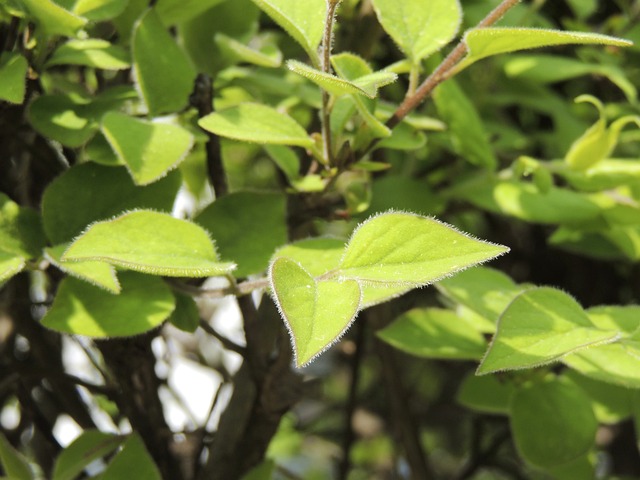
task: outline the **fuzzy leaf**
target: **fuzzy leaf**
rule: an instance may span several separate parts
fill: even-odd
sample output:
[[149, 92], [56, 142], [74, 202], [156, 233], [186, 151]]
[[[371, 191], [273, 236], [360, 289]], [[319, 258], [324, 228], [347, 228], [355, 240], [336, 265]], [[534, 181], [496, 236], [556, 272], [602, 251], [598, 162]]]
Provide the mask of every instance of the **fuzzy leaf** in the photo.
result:
[[136, 185], [146, 185], [163, 177], [183, 160], [193, 145], [195, 139], [188, 131], [177, 125], [150, 122], [134, 118], [127, 115], [112, 111], [103, 116], [101, 130], [119, 159], [125, 163]]
[[0, 58], [0, 100], [5, 100], [11, 103], [20, 104], [23, 102], [26, 89], [26, 76], [28, 68], [28, 63], [24, 56], [14, 53], [5, 53]]
[[469, 360], [480, 360], [486, 348], [486, 343], [482, 335], [476, 331], [469, 328], [468, 324], [462, 320], [453, 311], [429, 308], [427, 309], [414, 309], [405, 313], [388, 326], [376, 333], [378, 337], [395, 347], [412, 355], [427, 358]]
[[73, 166], [49, 184], [44, 194], [42, 210], [44, 228], [47, 235], [54, 244], [66, 243], [78, 235], [92, 222], [109, 218], [131, 209], [144, 208], [170, 212], [181, 183], [179, 172], [173, 172], [165, 178], [146, 187], [136, 187], [124, 168], [106, 167], [90, 163]]
[[294, 72], [306, 78], [320, 87], [324, 90], [333, 95], [338, 96], [350, 94], [360, 94], [375, 98], [366, 91], [355, 84], [349, 81], [328, 73], [326, 73], [295, 60], [287, 60], [287, 67]]
[[304, 48], [315, 66], [320, 64], [317, 49], [322, 37], [327, 7], [325, 0], [306, 0], [302, 3], [298, 0], [252, 0], [256, 5], [266, 13]]
[[373, 5], [379, 20], [384, 29], [393, 39], [409, 59], [415, 64], [437, 51], [452, 40], [458, 31], [462, 17], [461, 6], [457, 0], [404, 0], [400, 2], [392, 0], [372, 0]]
[[114, 265], [154, 275], [197, 277], [224, 275], [233, 270], [235, 264], [219, 262], [213, 244], [206, 231], [193, 223], [175, 218], [167, 214], [141, 210], [125, 214], [111, 220], [94, 223], [70, 245], [62, 257], [63, 261], [78, 261], [95, 260], [104, 261]]
[[11, 253], [0, 250], [0, 284], [1, 284], [16, 274], [20, 272], [24, 268], [26, 263], [24, 257]]
[[73, 480], [82, 473], [86, 466], [93, 461], [101, 458], [113, 451], [124, 442], [125, 437], [105, 433], [95, 430], [86, 430], [66, 448], [62, 451], [56, 460], [54, 467], [52, 480]]
[[589, 44], [625, 47], [631, 46], [632, 42], [619, 38], [588, 32], [577, 32], [531, 28], [491, 27], [493, 28], [479, 28], [470, 30], [465, 34], [464, 39], [468, 49], [468, 54], [455, 68], [456, 73], [460, 71], [479, 60], [491, 56], [536, 48], [574, 44], [582, 45]]
[[46, 66], [49, 67], [57, 65], [79, 65], [109, 70], [116, 70], [125, 69], [130, 66], [130, 61], [128, 52], [118, 45], [114, 45], [102, 39], [83, 39], [85, 40], [72, 39], [58, 47], [47, 61]]
[[4, 194], [0, 192], [0, 250], [22, 257], [26, 259], [38, 257], [45, 243], [44, 233], [42, 229], [41, 219], [38, 213], [29, 208], [21, 207]]
[[166, 320], [175, 308], [175, 300], [168, 286], [159, 278], [132, 272], [121, 272], [120, 277], [122, 292], [118, 295], [114, 295], [80, 280], [70, 277], [65, 278], [60, 285], [52, 306], [41, 321], [44, 326], [59, 332], [98, 338], [130, 336], [143, 333], [158, 326]]
[[584, 375], [594, 379], [628, 388], [640, 389], [640, 359], [629, 350], [623, 341], [611, 344], [598, 346], [577, 352], [564, 358], [563, 363]]
[[118, 294], [121, 290], [116, 274], [115, 268], [106, 262], [94, 261], [74, 262], [61, 260], [62, 255], [68, 247], [67, 243], [45, 249], [45, 257], [54, 265], [62, 271], [77, 278], [87, 281], [92, 284], [102, 288], [114, 294]]
[[354, 232], [347, 246], [339, 268], [339, 277], [355, 279], [364, 284], [382, 284], [386, 286], [416, 286], [425, 285], [465, 268], [491, 259], [508, 251], [506, 247], [474, 239], [439, 221], [429, 218], [407, 213], [386, 213], [372, 218], [361, 224]]
[[527, 461], [538, 467], [548, 468], [564, 464], [586, 454], [594, 444], [598, 425], [589, 400], [584, 391], [574, 385], [557, 380], [551, 380], [525, 386], [514, 393], [510, 404], [511, 427], [518, 450]]
[[266, 105], [251, 103], [245, 103], [210, 114], [200, 119], [198, 123], [203, 129], [221, 136], [243, 141], [264, 144], [291, 145], [312, 148], [314, 143], [303, 127], [298, 124], [293, 118]]
[[615, 341], [619, 336], [617, 331], [597, 329], [581, 307], [573, 298], [559, 290], [548, 287], [540, 287], [527, 290], [517, 296], [503, 313], [498, 322], [497, 331], [487, 352], [478, 369], [477, 374], [485, 374], [503, 370], [528, 368], [546, 364], [558, 360], [566, 355], [587, 347]]
[[337, 341], [348, 328], [355, 318], [360, 304], [361, 292], [358, 283], [354, 281], [316, 280], [296, 262], [285, 257], [279, 257], [271, 264], [269, 275], [275, 301], [290, 333], [296, 365], [301, 368], [307, 364]]
[[149, 110], [150, 115], [154, 116], [159, 114], [178, 111], [188, 104], [189, 96], [193, 89], [193, 84], [196, 74], [195, 70], [188, 57], [176, 43], [164, 26], [154, 9], [149, 9], [135, 25], [132, 41], [132, 53], [137, 83]]

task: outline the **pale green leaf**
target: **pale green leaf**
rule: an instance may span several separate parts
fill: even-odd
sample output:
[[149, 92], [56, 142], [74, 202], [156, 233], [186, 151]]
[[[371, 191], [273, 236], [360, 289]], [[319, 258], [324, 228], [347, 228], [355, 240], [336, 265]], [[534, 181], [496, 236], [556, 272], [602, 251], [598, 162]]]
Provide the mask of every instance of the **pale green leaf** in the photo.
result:
[[82, 473], [86, 466], [93, 461], [101, 458], [113, 451], [125, 441], [125, 437], [115, 435], [101, 432], [97, 430], [85, 430], [82, 434], [60, 453], [55, 462], [52, 480], [73, 480]]
[[128, 52], [120, 46], [112, 44], [105, 40], [99, 39], [90, 39], [82, 40], [72, 39], [58, 47], [53, 53], [46, 63], [47, 67], [58, 65], [81, 65], [96, 68], [111, 70], [127, 69], [130, 65], [130, 61]]
[[175, 300], [168, 286], [159, 278], [134, 272], [121, 272], [120, 279], [122, 290], [120, 294], [115, 296], [108, 292], [72, 277], [68, 277], [62, 280], [52, 306], [41, 321], [44, 326], [59, 332], [98, 338], [106, 338], [138, 335], [158, 326], [166, 320], [175, 308]]
[[595, 106], [598, 110], [599, 116], [598, 120], [580, 137], [574, 141], [565, 157], [565, 161], [570, 168], [576, 170], [586, 170], [597, 164], [608, 156], [612, 149], [607, 131], [604, 108], [603, 104], [597, 99], [589, 95], [582, 95], [575, 99], [576, 103], [584, 102], [588, 102]]
[[443, 279], [435, 284], [436, 288], [452, 301], [463, 305], [484, 318], [488, 324], [488, 328], [483, 329], [483, 333], [493, 333], [499, 317], [516, 296], [523, 291], [523, 287], [518, 286], [504, 273], [486, 267], [481, 266], [461, 272], [453, 277]]
[[386, 70], [374, 72], [364, 59], [352, 53], [340, 53], [331, 57], [331, 63], [338, 75], [343, 78], [351, 82], [357, 87], [365, 91], [367, 96], [373, 98], [377, 96], [377, 89], [394, 82], [397, 78], [397, 74]]
[[73, 8], [73, 12], [86, 18], [93, 21], [100, 21], [109, 20], [119, 15], [124, 11], [130, 0], [76, 0]]
[[418, 286], [425, 285], [473, 265], [489, 260], [508, 251], [508, 248], [475, 239], [458, 231], [452, 227], [433, 219], [413, 214], [392, 212], [375, 216], [360, 225], [350, 238], [340, 265], [338, 275], [343, 278], [355, 279], [364, 284], [381, 284], [385, 286]]
[[282, 53], [274, 47], [270, 52], [268, 49], [258, 50], [250, 47], [222, 33], [217, 33], [214, 38], [220, 48], [237, 57], [239, 60], [259, 66], [270, 68], [280, 67], [282, 61]]
[[631, 46], [632, 42], [619, 38], [588, 32], [573, 32], [547, 29], [527, 28], [493, 27], [489, 28], [479, 28], [470, 30], [465, 34], [464, 39], [468, 49], [468, 54], [456, 67], [454, 71], [458, 72], [481, 59], [496, 55], [537, 48], [573, 44], [584, 45], [589, 44], [625, 47]]
[[564, 163], [553, 163], [558, 167], [557, 172], [568, 181], [571, 186], [577, 189], [585, 191], [592, 192], [611, 189], [623, 185], [629, 185], [640, 181], [640, 161], [629, 159], [605, 159], [592, 167], [585, 171], [574, 171], [564, 166]]
[[31, 480], [36, 478], [24, 456], [13, 447], [2, 433], [0, 433], [0, 464], [4, 472], [10, 480]]
[[571, 297], [562, 291], [548, 287], [539, 287], [527, 290], [518, 295], [505, 310], [498, 321], [497, 331], [486, 354], [477, 371], [478, 374], [486, 374], [503, 370], [529, 368], [550, 363], [579, 350], [614, 341], [620, 337], [617, 331], [601, 330], [595, 327], [580, 305]]
[[480, 360], [486, 348], [486, 342], [481, 334], [473, 330], [452, 311], [430, 308], [425, 309], [413, 309], [403, 314], [387, 327], [376, 332], [377, 336], [394, 347], [415, 356], [427, 358], [467, 360]]
[[20, 104], [23, 102], [26, 89], [26, 76], [28, 68], [28, 63], [24, 56], [16, 53], [7, 52], [0, 57], [0, 100], [4, 100], [16, 104]]
[[238, 278], [263, 272], [267, 269], [271, 257], [276, 249], [287, 242], [286, 205], [284, 196], [279, 194], [244, 192], [236, 192], [219, 198], [204, 210], [195, 218], [195, 222], [204, 227], [213, 236], [222, 259], [236, 262], [238, 266], [234, 273]]
[[323, 275], [332, 270], [336, 269], [343, 254], [345, 245], [345, 241], [335, 238], [326, 238], [320, 237], [301, 240], [294, 242], [283, 247], [276, 251], [273, 258], [284, 257], [295, 261], [311, 275], [315, 277]]
[[40, 217], [37, 212], [29, 208], [19, 206], [3, 193], [0, 192], [0, 250], [26, 259], [38, 257], [45, 244], [45, 240]]
[[462, 19], [462, 11], [458, 0], [404, 0], [399, 2], [392, 0], [372, 0], [375, 11], [382, 26], [414, 64], [419, 64], [421, 60], [437, 51], [451, 41], [457, 33]]
[[317, 50], [322, 37], [327, 7], [325, 0], [306, 0], [302, 3], [298, 0], [253, 0], [255, 4], [267, 14], [304, 48], [315, 66], [320, 64]]
[[191, 222], [175, 218], [167, 214], [150, 211], [140, 210], [124, 214], [112, 220], [94, 223], [70, 245], [62, 257], [63, 261], [76, 261], [97, 260], [107, 262], [114, 265], [154, 275], [197, 277], [224, 275], [233, 270], [235, 264], [219, 262], [213, 243], [205, 230]]
[[177, 44], [163, 25], [155, 10], [150, 8], [138, 21], [135, 26], [132, 41], [132, 52], [136, 81], [143, 98], [147, 105], [150, 115], [154, 116], [164, 113], [179, 111], [188, 104], [189, 96], [193, 89], [193, 85], [196, 73], [191, 61]]
[[620, 306], [600, 306], [590, 308], [586, 311], [589, 317], [596, 327], [605, 330], [616, 330], [624, 337], [632, 336], [637, 332], [640, 327], [640, 306], [634, 305]]
[[328, 73], [326, 73], [295, 60], [288, 60], [286, 64], [289, 69], [313, 82], [324, 90], [333, 95], [338, 96], [350, 94], [360, 95], [364, 95], [375, 98], [366, 91], [355, 84], [349, 81]]
[[253, 103], [245, 103], [210, 114], [200, 119], [198, 123], [204, 129], [221, 136], [238, 140], [262, 144], [290, 145], [311, 148], [315, 145], [302, 126], [289, 116], [269, 106]]
[[91, 163], [87, 163], [73, 166], [51, 182], [45, 191], [42, 204], [43, 225], [48, 238], [55, 244], [66, 243], [79, 234], [92, 222], [112, 217], [128, 210], [142, 208], [171, 212], [176, 195], [181, 184], [180, 174], [174, 171], [165, 178], [146, 187], [135, 186], [125, 168], [106, 167]]
[[484, 123], [476, 109], [465, 93], [454, 80], [450, 80], [438, 86], [434, 93], [434, 102], [443, 121], [447, 124], [450, 138], [456, 152], [469, 162], [490, 169], [495, 169], [497, 165], [497, 159], [489, 142], [488, 135], [484, 128]]
[[510, 399], [515, 390], [514, 384], [507, 379], [501, 379], [496, 376], [483, 376], [479, 377], [473, 374], [469, 374], [463, 380], [459, 388], [456, 399], [464, 407], [484, 413], [495, 414], [508, 414]]
[[22, 256], [0, 250], [0, 284], [1, 284], [16, 274], [20, 272], [24, 268], [26, 263], [24, 258]]
[[139, 480], [162, 480], [162, 477], [158, 469], [140, 437], [137, 433], [132, 433], [124, 444], [122, 449], [109, 464], [105, 470], [101, 475], [100, 480], [121, 480], [127, 478]]
[[[227, 0], [158, 0], [154, 7], [163, 24], [167, 26], [171, 25], [182, 24], [185, 22], [198, 17], [209, 9]], [[214, 28], [210, 31], [216, 31]]]
[[586, 454], [595, 443], [595, 437], [598, 425], [588, 398], [580, 388], [567, 382], [554, 379], [547, 381], [526, 385], [514, 393], [510, 406], [511, 428], [517, 448], [524, 459], [536, 466], [546, 468], [562, 465]]
[[101, 130], [119, 159], [125, 163], [136, 185], [147, 185], [165, 176], [167, 172], [177, 167], [180, 162], [184, 159], [194, 143], [193, 135], [179, 125], [145, 121], [117, 112], [109, 112], [103, 117]]
[[272, 264], [268, 272], [275, 301], [290, 333], [296, 365], [301, 367], [306, 365], [336, 342], [344, 333], [354, 320], [360, 305], [361, 293], [358, 283], [351, 280], [342, 281], [332, 280], [316, 280], [295, 261], [284, 257], [279, 257]]
[[62, 255], [68, 247], [66, 243], [45, 249], [45, 258], [62, 271], [77, 278], [87, 281], [112, 293], [117, 294], [121, 291], [120, 285], [117, 278], [115, 267], [105, 262], [95, 261], [73, 262], [60, 260]]
[[597, 380], [629, 388], [640, 389], [640, 358], [629, 351], [623, 343], [619, 342], [611, 344], [598, 346], [577, 352], [564, 358], [563, 363], [584, 375]]
[[80, 29], [87, 23], [87, 19], [79, 16], [61, 7], [51, 0], [21, 0], [34, 18], [39, 27], [43, 29], [47, 35], [59, 35], [69, 37], [75, 37]]

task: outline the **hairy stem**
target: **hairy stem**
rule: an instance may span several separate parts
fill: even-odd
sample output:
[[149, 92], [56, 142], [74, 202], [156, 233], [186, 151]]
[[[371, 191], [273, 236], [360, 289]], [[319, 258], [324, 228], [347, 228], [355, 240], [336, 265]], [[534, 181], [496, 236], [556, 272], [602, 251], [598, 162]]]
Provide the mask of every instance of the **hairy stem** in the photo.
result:
[[[336, 10], [341, 0], [327, 0], [327, 9], [322, 44], [321, 70], [326, 73], [331, 73], [331, 66], [330, 61], [333, 30], [333, 24]], [[330, 97], [329, 93], [323, 90], [322, 95], [322, 106], [321, 117], [324, 157], [330, 166], [333, 165], [333, 158], [330, 123]]]

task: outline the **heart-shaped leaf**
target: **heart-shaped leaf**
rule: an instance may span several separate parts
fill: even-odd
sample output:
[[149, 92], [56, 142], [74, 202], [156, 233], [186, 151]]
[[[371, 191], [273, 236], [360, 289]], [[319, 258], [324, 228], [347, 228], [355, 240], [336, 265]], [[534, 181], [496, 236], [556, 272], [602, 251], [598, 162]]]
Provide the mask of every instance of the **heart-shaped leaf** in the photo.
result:
[[198, 277], [224, 275], [233, 270], [235, 264], [219, 262], [213, 243], [205, 230], [193, 223], [175, 218], [167, 214], [141, 210], [125, 214], [114, 219], [95, 223], [71, 244], [62, 257], [62, 261], [74, 261], [99, 260], [118, 266], [155, 275]]
[[296, 366], [301, 367], [307, 364], [337, 341], [344, 333], [354, 320], [360, 305], [361, 291], [357, 282], [350, 280], [343, 281], [331, 280], [316, 280], [296, 262], [285, 257], [279, 257], [272, 263], [269, 273], [274, 298], [291, 336]]
[[166, 320], [175, 308], [175, 300], [168, 286], [159, 278], [134, 272], [121, 272], [120, 277], [122, 292], [118, 295], [114, 295], [83, 281], [70, 277], [65, 278], [60, 285], [52, 306], [42, 320], [42, 324], [46, 327], [60, 332], [98, 338], [128, 336], [140, 334], [158, 326]]
[[360, 225], [353, 234], [347, 246], [339, 268], [338, 276], [345, 278], [355, 279], [364, 284], [374, 284], [389, 286], [417, 286], [426, 285], [443, 277], [468, 267], [491, 259], [507, 252], [508, 248], [472, 238], [450, 226], [433, 219], [413, 214], [392, 212], [375, 216]]
[[145, 185], [153, 182], [163, 177], [183, 160], [193, 145], [194, 138], [188, 131], [178, 125], [150, 122], [134, 118], [127, 115], [112, 111], [108, 113], [103, 117], [101, 130], [119, 159], [125, 163], [136, 185]]
[[615, 341], [620, 336], [616, 330], [603, 330], [596, 328], [582, 308], [573, 298], [559, 290], [548, 287], [541, 287], [527, 290], [517, 296], [503, 313], [498, 322], [497, 330], [489, 349], [478, 369], [478, 374], [485, 374], [508, 369], [518, 369], [534, 367], [555, 361], [570, 353], [591, 346]]
[[256, 5], [266, 13], [304, 48], [315, 66], [320, 64], [317, 49], [321, 41], [327, 7], [325, 0], [306, 0], [302, 3], [298, 0], [252, 0]]
[[307, 134], [306, 130], [291, 117], [266, 105], [251, 103], [244, 103], [208, 115], [200, 119], [198, 123], [203, 129], [221, 136], [238, 140], [262, 144], [290, 145], [310, 148], [314, 148], [314, 142]]

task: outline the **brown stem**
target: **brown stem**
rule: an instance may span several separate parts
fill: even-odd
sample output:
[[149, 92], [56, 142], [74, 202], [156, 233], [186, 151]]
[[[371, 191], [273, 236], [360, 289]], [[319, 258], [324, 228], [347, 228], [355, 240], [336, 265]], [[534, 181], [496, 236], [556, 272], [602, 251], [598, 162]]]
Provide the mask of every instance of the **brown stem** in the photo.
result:
[[211, 325], [201, 318], [200, 322], [200, 326], [204, 331], [218, 340], [222, 344], [224, 348], [239, 354], [242, 356], [246, 356], [246, 349], [242, 347], [226, 337], [217, 332]]
[[[206, 145], [206, 152], [208, 176], [217, 198], [228, 194], [228, 186], [226, 174], [222, 160], [220, 142], [219, 137], [211, 132], [205, 131], [208, 138]], [[198, 111], [199, 118], [201, 118], [213, 112], [213, 87], [211, 77], [205, 74], [199, 74], [196, 79], [194, 86], [194, 90], [190, 98], [190, 102]]]
[[[333, 23], [336, 9], [341, 0], [327, 0], [327, 9], [322, 44], [321, 70], [326, 73], [331, 73], [331, 67], [330, 60], [333, 29]], [[330, 121], [330, 109], [329, 107], [330, 97], [329, 93], [323, 90], [322, 95], [322, 122], [323, 154], [329, 165], [333, 165], [333, 158], [331, 134]]]

